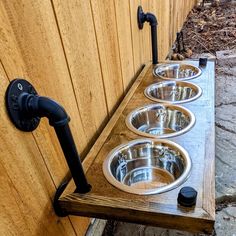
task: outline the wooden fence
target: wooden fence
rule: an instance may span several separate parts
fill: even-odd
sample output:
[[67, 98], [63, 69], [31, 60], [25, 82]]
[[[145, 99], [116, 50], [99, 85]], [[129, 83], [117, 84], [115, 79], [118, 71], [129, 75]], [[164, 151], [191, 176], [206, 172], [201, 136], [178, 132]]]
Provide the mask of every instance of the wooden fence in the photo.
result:
[[24, 78], [30, 81], [35, 87], [39, 94], [53, 98], [64, 106], [71, 118], [70, 126], [79, 151], [84, 156], [95, 140], [124, 95], [134, 76], [143, 63], [151, 59], [150, 36], [149, 27], [147, 23], [141, 32], [137, 26], [137, 5], [142, 5], [145, 12], [149, 11], [157, 14], [158, 22], [159, 57], [164, 60], [174, 40], [176, 32], [180, 29], [187, 15], [194, 5], [196, 0], [68, 0], [1, 0], [0, 5], [0, 114], [1, 119], [0, 132], [0, 193], [1, 197], [0, 210], [0, 235], [84, 235], [89, 222], [88, 218], [72, 217], [58, 218], [54, 213], [52, 206], [53, 197], [56, 189], [68, 171], [60, 146], [53, 130], [44, 118], [41, 122], [39, 128], [32, 133], [21, 132], [12, 125], [7, 116], [4, 103], [4, 95], [9, 82], [15, 78]]

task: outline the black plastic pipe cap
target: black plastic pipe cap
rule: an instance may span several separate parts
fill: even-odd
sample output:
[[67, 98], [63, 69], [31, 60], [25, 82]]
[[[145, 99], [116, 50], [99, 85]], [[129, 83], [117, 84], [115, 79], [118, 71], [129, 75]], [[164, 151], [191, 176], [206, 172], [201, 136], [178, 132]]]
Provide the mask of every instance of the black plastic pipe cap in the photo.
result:
[[195, 205], [196, 205], [197, 196], [197, 192], [194, 188], [186, 186], [186, 187], [181, 188], [178, 195], [178, 199], [177, 200], [180, 205], [187, 207], [191, 207]]
[[208, 59], [206, 58], [199, 58], [199, 67], [205, 68], [207, 65], [207, 63]]

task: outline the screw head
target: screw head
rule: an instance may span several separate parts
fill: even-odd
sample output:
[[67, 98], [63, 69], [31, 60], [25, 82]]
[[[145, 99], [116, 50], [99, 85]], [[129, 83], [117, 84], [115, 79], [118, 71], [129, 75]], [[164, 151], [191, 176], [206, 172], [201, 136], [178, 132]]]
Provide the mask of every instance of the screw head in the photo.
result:
[[23, 87], [21, 83], [18, 83], [17, 85], [18, 89], [22, 91], [23, 89]]

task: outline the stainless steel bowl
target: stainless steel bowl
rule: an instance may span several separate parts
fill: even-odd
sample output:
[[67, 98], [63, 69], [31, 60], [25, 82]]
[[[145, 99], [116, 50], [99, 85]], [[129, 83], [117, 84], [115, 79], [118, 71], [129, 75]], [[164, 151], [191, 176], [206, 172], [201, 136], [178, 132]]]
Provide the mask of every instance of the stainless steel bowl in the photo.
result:
[[167, 140], [147, 139], [138, 139], [119, 146], [111, 151], [103, 164], [103, 172], [107, 180], [114, 186], [126, 192], [142, 195], [145, 195], [161, 193], [174, 189], [186, 181], [190, 174], [191, 168], [191, 160], [186, 150], [176, 143]]
[[165, 64], [161, 64], [154, 68], [153, 73], [156, 76], [160, 77], [161, 79], [168, 80], [178, 80], [176, 81], [189, 80], [195, 78], [201, 75], [201, 69], [200, 69], [197, 67], [189, 64], [181, 63], [169, 63]]
[[150, 99], [157, 102], [162, 102], [174, 104], [180, 104], [190, 102], [200, 97], [202, 93], [202, 89], [198, 86], [194, 84], [188, 82], [174, 81], [165, 81], [167, 82], [162, 82], [153, 84], [147, 87], [144, 92], [145, 96]]
[[139, 135], [154, 138], [164, 138], [177, 136], [182, 134], [188, 131], [194, 126], [195, 122], [195, 117], [192, 112], [185, 108], [180, 106], [168, 104], [150, 104], [145, 106], [137, 108], [128, 115], [126, 119], [126, 124], [128, 128]]

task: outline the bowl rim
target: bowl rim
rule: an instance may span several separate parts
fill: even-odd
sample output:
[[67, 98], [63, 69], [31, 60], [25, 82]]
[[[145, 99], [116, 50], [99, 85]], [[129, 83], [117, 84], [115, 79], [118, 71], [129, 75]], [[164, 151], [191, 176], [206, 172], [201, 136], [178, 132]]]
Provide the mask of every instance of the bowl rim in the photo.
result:
[[[202, 96], [202, 88], [199, 86], [193, 83], [188, 82], [184, 81], [163, 81], [155, 83], [154, 83], [146, 87], [144, 91], [144, 95], [149, 99], [156, 102], [166, 103], [173, 104], [182, 104], [194, 101], [195, 100]], [[156, 98], [150, 95], [149, 91], [154, 87], [155, 88], [162, 86], [160, 85], [168, 86], [169, 84], [182, 85], [192, 87], [197, 91], [197, 94], [194, 96], [190, 98], [182, 100], [174, 101], [165, 100]]]
[[[103, 163], [103, 173], [107, 181], [112, 185], [122, 191], [134, 194], [141, 195], [147, 195], [158, 194], [166, 192], [174, 189], [178, 187], [184, 183], [189, 177], [191, 173], [192, 166], [192, 162], [191, 158], [188, 153], [183, 147], [176, 143], [172, 141], [164, 139], [154, 139], [147, 138], [143, 139], [137, 139], [123, 143], [123, 144], [119, 145], [110, 151]], [[165, 144], [168, 146], [172, 147], [181, 153], [181, 156], [185, 159], [186, 163], [185, 169], [184, 170], [180, 177], [171, 183], [167, 185], [160, 187], [148, 189], [141, 189], [133, 188], [127, 185], [123, 184], [116, 179], [111, 172], [110, 165], [113, 158], [121, 149], [138, 144], [142, 144], [141, 143], [161, 144]]]
[[[157, 77], [161, 78], [163, 80], [180, 81], [192, 80], [193, 79], [199, 77], [202, 73], [202, 69], [197, 66], [187, 63], [183, 62], [168, 62], [166, 63], [161, 63], [156, 65], [153, 69], [153, 71], [152, 71], [154, 76]], [[158, 68], [162, 69], [161, 68], [165, 69], [164, 68], [169, 66], [173, 66], [175, 65], [181, 65], [193, 67], [198, 70], [197, 74], [189, 77], [185, 77], [177, 78], [165, 77], [156, 72], [157, 68]]]
[[[139, 107], [131, 111], [127, 116], [125, 120], [126, 126], [133, 132], [143, 137], [154, 138], [156, 139], [167, 138], [175, 137], [183, 134], [192, 129], [195, 124], [196, 120], [195, 115], [188, 109], [182, 106], [165, 103], [153, 103], [155, 104], [150, 104], [142, 106]], [[160, 135], [156, 135], [148, 133], [143, 132], [137, 129], [133, 126], [131, 121], [133, 116], [138, 113], [142, 110], [147, 108], [150, 109], [157, 106], [159, 106], [165, 108], [171, 107], [177, 110], [181, 111], [186, 114], [190, 117], [190, 123], [185, 127], [179, 131], [174, 132]]]

